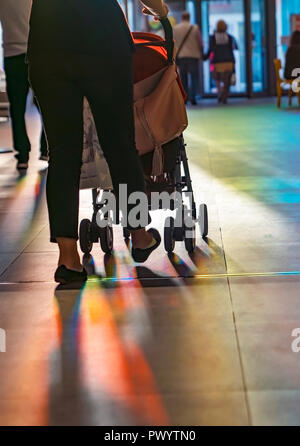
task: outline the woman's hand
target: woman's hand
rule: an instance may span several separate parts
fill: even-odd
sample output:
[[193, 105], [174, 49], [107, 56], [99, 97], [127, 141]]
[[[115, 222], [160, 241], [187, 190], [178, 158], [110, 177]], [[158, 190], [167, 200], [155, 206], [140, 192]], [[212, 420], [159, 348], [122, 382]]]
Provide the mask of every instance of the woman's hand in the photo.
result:
[[159, 0], [141, 0], [142, 2], [146, 7], [144, 7], [142, 11], [144, 15], [149, 15], [154, 16], [154, 20], [158, 21], [163, 18], [167, 17], [169, 10], [168, 6], [163, 1]]

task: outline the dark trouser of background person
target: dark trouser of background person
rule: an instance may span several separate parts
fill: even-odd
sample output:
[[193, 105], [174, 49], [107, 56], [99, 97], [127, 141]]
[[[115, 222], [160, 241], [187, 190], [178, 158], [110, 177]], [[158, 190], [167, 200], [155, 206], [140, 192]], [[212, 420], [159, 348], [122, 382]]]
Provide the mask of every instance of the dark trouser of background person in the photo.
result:
[[216, 84], [218, 91], [218, 99], [220, 103], [222, 103], [226, 104], [227, 102], [230, 90], [231, 83], [231, 79], [233, 72], [231, 71], [225, 71], [223, 72], [215, 72], [215, 78]]
[[[4, 58], [4, 66], [6, 78], [7, 93], [10, 104], [10, 113], [12, 124], [13, 141], [14, 147], [17, 153], [16, 157], [18, 161], [18, 164], [28, 163], [29, 154], [31, 147], [26, 128], [25, 116], [27, 99], [29, 90], [28, 71], [28, 66], [25, 61], [25, 54], [21, 54], [21, 55]], [[48, 153], [46, 137], [44, 131], [42, 131], [40, 145], [41, 156], [46, 157]]]
[[120, 184], [127, 184], [128, 194], [139, 191], [145, 192], [145, 182], [135, 142], [133, 102], [132, 49], [127, 45], [128, 51], [119, 51], [118, 56], [108, 53], [95, 55], [78, 53], [48, 53], [46, 58], [42, 53], [29, 56], [29, 69], [30, 81], [40, 107], [49, 145], [49, 164], [47, 186], [47, 196], [50, 224], [51, 241], [55, 242], [57, 238], [78, 239], [79, 188], [83, 146], [83, 100], [85, 96], [90, 105], [94, 118], [101, 146], [109, 166], [114, 188], [117, 193]]
[[[188, 100], [190, 100], [193, 105], [196, 105], [196, 97], [198, 85], [198, 68], [199, 60], [195, 58], [178, 58], [177, 62], [180, 72], [180, 76], [185, 90], [188, 96]], [[189, 76], [190, 78], [190, 89], [189, 86]]]

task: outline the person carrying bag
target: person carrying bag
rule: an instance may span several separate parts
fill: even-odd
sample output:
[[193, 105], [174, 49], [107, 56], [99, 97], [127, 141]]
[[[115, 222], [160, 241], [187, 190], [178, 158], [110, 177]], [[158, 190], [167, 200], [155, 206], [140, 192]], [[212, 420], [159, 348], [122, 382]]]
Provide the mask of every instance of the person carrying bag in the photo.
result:
[[191, 25], [185, 36], [180, 45], [177, 51], [176, 58], [176, 64], [179, 65], [180, 61], [180, 60], [179, 56], [182, 49], [191, 32], [193, 29], [193, 25]]
[[[176, 58], [176, 62], [179, 68], [180, 74], [184, 88], [190, 101], [193, 105], [197, 105], [196, 97], [198, 86], [198, 72], [199, 60], [201, 59], [203, 52], [203, 46], [201, 33], [197, 25], [190, 25], [190, 15], [187, 11], [182, 14], [182, 22], [174, 27], [174, 37], [175, 43], [178, 48]], [[190, 77], [190, 83], [188, 82]]]

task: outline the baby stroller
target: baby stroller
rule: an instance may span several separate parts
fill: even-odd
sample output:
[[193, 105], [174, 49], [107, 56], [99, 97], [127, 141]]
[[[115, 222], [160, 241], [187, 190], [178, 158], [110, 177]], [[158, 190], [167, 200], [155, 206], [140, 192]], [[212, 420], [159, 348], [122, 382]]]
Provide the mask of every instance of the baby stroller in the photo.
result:
[[[173, 252], [176, 241], [184, 241], [186, 250], [190, 253], [194, 251], [196, 245], [195, 222], [199, 223], [201, 235], [204, 239], [208, 234], [208, 213], [206, 204], [200, 204], [198, 218], [183, 136], [182, 132], [187, 126], [187, 120], [184, 102], [186, 98], [174, 61], [174, 44], [172, 27], [168, 19], [161, 20], [165, 35], [165, 40], [154, 34], [137, 32], [133, 34], [136, 50], [134, 57], [134, 75], [135, 91], [134, 95], [136, 138], [137, 148], [140, 153], [144, 172], [147, 192], [149, 199], [152, 192], [167, 192], [171, 194], [175, 192], [180, 195], [181, 206], [177, 207], [178, 201], [170, 200], [168, 208], [176, 213], [181, 212], [189, 213], [191, 220], [187, 226], [183, 217], [181, 227], [175, 224], [176, 220], [172, 217], [166, 217], [164, 232], [164, 249], [169, 253]], [[104, 205], [99, 203], [99, 197], [103, 191], [112, 191], [112, 183], [110, 177], [109, 170], [100, 147], [92, 115], [86, 101], [84, 111], [84, 140], [83, 163], [81, 175], [81, 189], [87, 188], [92, 189], [93, 204], [93, 213], [92, 220], [85, 219], [80, 222], [79, 238], [81, 250], [86, 254], [90, 253], [94, 243], [100, 242], [100, 246], [105, 253], [110, 253], [113, 249], [113, 229], [111, 224], [101, 228], [97, 223], [97, 215]], [[153, 209], [149, 203], [149, 210], [162, 209], [167, 209], [160, 200], [157, 208]], [[128, 230], [123, 228], [124, 240], [129, 240], [130, 234]], [[157, 115], [165, 112], [166, 120], [157, 119]], [[188, 195], [189, 203], [184, 203], [184, 194]], [[169, 110], [161, 110], [168, 106]]]

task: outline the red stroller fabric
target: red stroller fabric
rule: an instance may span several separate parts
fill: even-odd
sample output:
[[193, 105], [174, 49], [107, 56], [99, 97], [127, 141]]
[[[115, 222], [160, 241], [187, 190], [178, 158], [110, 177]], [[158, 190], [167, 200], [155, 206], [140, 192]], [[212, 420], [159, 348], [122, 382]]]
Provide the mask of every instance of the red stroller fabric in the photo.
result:
[[[185, 94], [175, 64], [169, 64], [166, 50], [163, 46], [164, 40], [159, 36], [148, 33], [132, 33], [137, 50], [134, 54], [134, 99], [136, 142], [142, 161], [144, 172], [149, 176], [157, 176], [174, 169], [180, 143], [179, 137], [187, 126], [187, 118], [184, 104]], [[84, 138], [83, 163], [81, 171], [81, 188], [97, 188], [108, 189], [112, 188], [109, 170], [99, 143], [98, 137], [93, 118], [88, 102], [84, 101]], [[159, 46], [151, 46], [152, 43], [159, 43]], [[147, 46], [139, 45], [146, 42]]]
[[[159, 42], [164, 42], [164, 39], [157, 35], [149, 33], [137, 32], [132, 33], [136, 49], [133, 60], [134, 68], [134, 83], [136, 83], [147, 78], [168, 66], [167, 50], [162, 46], [143, 46], [138, 44], [144, 43]], [[186, 93], [183, 87], [179, 74], [178, 73], [177, 81], [185, 101], [186, 99]]]

